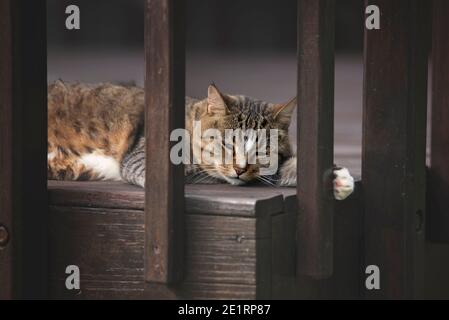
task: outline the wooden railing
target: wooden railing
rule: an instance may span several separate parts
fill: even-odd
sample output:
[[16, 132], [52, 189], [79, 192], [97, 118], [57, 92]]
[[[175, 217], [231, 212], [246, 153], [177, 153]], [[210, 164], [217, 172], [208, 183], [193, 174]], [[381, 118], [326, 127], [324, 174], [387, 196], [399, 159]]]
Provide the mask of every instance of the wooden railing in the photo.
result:
[[47, 126], [46, 113], [47, 103], [46, 88], [47, 84], [46, 51], [46, 0], [5, 0], [0, 2], [0, 298], [40, 298], [45, 297], [47, 282], [47, 260], [46, 256], [47, 244], [46, 240], [48, 223], [47, 224], [46, 163]]
[[[426, 41], [428, 5], [416, 0], [380, 0], [365, 2], [382, 8], [382, 29], [365, 31], [365, 70], [363, 146], [363, 185], [365, 196], [365, 258], [367, 263], [379, 264], [382, 268], [399, 272], [388, 283], [388, 293], [392, 295], [410, 292], [407, 282], [412, 273], [403, 271], [414, 258], [411, 243], [420, 234], [425, 216], [425, 153], [427, 62], [428, 45]], [[297, 273], [319, 279], [331, 276], [333, 272], [333, 201], [332, 192], [333, 136], [335, 0], [298, 0], [298, 176]], [[182, 199], [181, 174], [174, 166], [168, 165], [169, 129], [182, 125], [177, 116], [183, 116], [182, 90], [184, 65], [175, 66], [175, 56], [183, 58], [182, 31], [172, 20], [175, 14], [182, 15], [182, 3], [166, 0], [158, 2], [149, 0], [146, 13], [151, 22], [146, 30], [147, 82], [148, 105], [147, 122], [148, 156], [147, 193], [147, 224], [146, 273], [148, 281], [165, 282], [181, 279], [182, 235]], [[435, 162], [443, 151], [435, 149]], [[151, 149], [160, 151], [152, 154]], [[158, 50], [150, 50], [157, 45]]]
[[425, 189], [426, 119], [428, 32], [428, 2], [417, 0], [379, 0], [365, 2], [376, 5], [382, 9], [381, 30], [366, 30], [364, 52], [364, 104], [363, 127], [362, 181], [364, 197], [365, 219], [364, 237], [365, 241], [365, 266], [376, 265], [382, 273], [380, 286], [383, 290], [372, 290], [367, 292], [369, 297], [395, 298], [411, 296], [416, 284], [413, 275], [423, 242], [422, 222], [425, 212]]
[[444, 0], [433, 0], [433, 7], [432, 16], [433, 28], [432, 33], [433, 37], [432, 52], [432, 117], [431, 146], [431, 162], [429, 174], [429, 207], [431, 214], [428, 218], [427, 234], [429, 240], [440, 242], [449, 242], [449, 158], [449, 92], [448, 88], [449, 78], [449, 43], [448, 39], [449, 21], [449, 2]]
[[182, 279], [184, 256], [184, 172], [182, 165], [174, 166], [170, 160], [170, 133], [172, 129], [184, 127], [185, 117], [185, 73], [184, 0], [147, 0], [145, 10], [145, 53], [146, 69], [145, 82], [146, 114], [145, 118], [147, 150], [146, 155], [145, 218], [146, 233], [145, 252], [145, 275], [147, 281], [165, 283], [175, 282]]
[[325, 278], [333, 274], [333, 205], [332, 182], [334, 127], [334, 64], [335, 0], [299, 0], [298, 5], [298, 88], [297, 92], [298, 102], [297, 122], [298, 126], [298, 161], [297, 194], [298, 202], [297, 243], [297, 263], [298, 273], [316, 278]]
[[[146, 281], [168, 283], [182, 279], [183, 240], [183, 177], [182, 166], [171, 166], [169, 156], [169, 134], [171, 129], [183, 127], [184, 111], [184, 41], [182, 24], [183, 2], [170, 0], [156, 1], [148, 0], [146, 10], [146, 28], [145, 32], [147, 113], [146, 120], [147, 155], [146, 198]], [[333, 148], [334, 32], [334, 0], [299, 0], [298, 44], [299, 48], [298, 95], [301, 106], [298, 113], [299, 132], [298, 149], [302, 151], [298, 158], [298, 165], [309, 170], [298, 170], [298, 181], [308, 181], [298, 185], [299, 212], [298, 231], [298, 272], [317, 278], [329, 277], [332, 273], [333, 247], [333, 208], [332, 185]]]
[[[426, 209], [426, 180], [425, 176], [427, 57], [429, 46], [428, 2], [420, 0], [369, 0], [366, 4], [375, 4], [382, 10], [381, 30], [365, 30], [364, 63], [364, 102], [362, 180], [364, 209], [364, 247], [361, 265], [376, 265], [382, 270], [381, 289], [372, 291], [366, 296], [388, 298], [412, 297], [420, 285], [417, 281], [418, 262], [423, 260], [426, 215], [430, 222], [427, 229], [429, 239], [448, 241], [449, 219], [447, 205], [449, 173], [447, 169], [448, 151], [447, 79], [449, 72], [449, 47], [446, 40], [449, 7], [446, 0], [433, 0], [433, 115], [430, 193], [430, 211]], [[0, 281], [0, 298], [43, 296], [46, 284], [45, 263], [46, 208], [46, 73], [45, 0], [5, 0], [0, 2]], [[170, 163], [170, 130], [184, 127], [184, 89], [185, 73], [184, 0], [145, 0], [146, 114], [147, 166], [145, 194], [145, 279], [150, 282], [173, 283], [182, 280], [184, 255], [184, 168]], [[335, 0], [298, 0], [298, 167], [297, 273], [319, 279], [331, 276], [333, 272], [333, 205], [332, 190], [333, 140], [334, 22]]]

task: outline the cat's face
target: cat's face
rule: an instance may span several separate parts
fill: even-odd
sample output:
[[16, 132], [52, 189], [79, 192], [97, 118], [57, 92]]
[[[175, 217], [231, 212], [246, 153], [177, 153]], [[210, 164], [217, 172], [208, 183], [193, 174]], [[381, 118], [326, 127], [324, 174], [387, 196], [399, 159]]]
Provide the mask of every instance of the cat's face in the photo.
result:
[[[207, 109], [200, 118], [202, 135], [201, 144], [201, 150], [216, 150], [221, 149], [221, 157], [215, 158], [206, 163], [200, 164], [200, 168], [211, 176], [224, 180], [230, 184], [239, 185], [258, 180], [268, 183], [275, 183], [262, 175], [263, 169], [270, 165], [267, 162], [274, 150], [273, 137], [270, 138], [270, 130], [275, 129], [277, 133], [277, 152], [278, 157], [276, 165], [280, 165], [280, 161], [284, 158], [291, 156], [291, 151], [288, 139], [288, 129], [293, 111], [296, 104], [296, 98], [284, 104], [273, 104], [243, 96], [224, 95], [215, 86], [211, 85], [208, 90]], [[217, 129], [221, 134], [222, 139], [211, 138], [208, 129]], [[261, 156], [265, 153], [265, 162]], [[249, 154], [256, 157], [251, 160]], [[229, 136], [230, 132], [234, 133], [233, 137]], [[267, 137], [264, 144], [263, 137]], [[266, 135], [261, 136], [265, 131]]]

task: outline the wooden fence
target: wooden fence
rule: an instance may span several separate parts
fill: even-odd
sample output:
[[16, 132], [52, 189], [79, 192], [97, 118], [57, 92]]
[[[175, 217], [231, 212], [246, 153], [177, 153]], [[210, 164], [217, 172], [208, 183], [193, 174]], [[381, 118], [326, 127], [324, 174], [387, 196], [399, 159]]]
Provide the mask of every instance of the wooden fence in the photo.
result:
[[[417, 0], [368, 0], [365, 5], [376, 4], [381, 10], [381, 30], [365, 30], [364, 61], [364, 101], [362, 179], [364, 224], [362, 228], [364, 248], [360, 266], [377, 265], [382, 272], [381, 290], [361, 291], [362, 296], [377, 298], [393, 298], [416, 297], [425, 280], [423, 262], [431, 239], [446, 243], [449, 239], [449, 212], [447, 204], [449, 185], [449, 130], [448, 94], [449, 54], [448, 36], [449, 6], [445, 0], [434, 0], [432, 12], [429, 2]], [[0, 298], [45, 295], [45, 264], [39, 265], [38, 261], [45, 261], [46, 209], [45, 159], [46, 147], [46, 73], [45, 0], [5, 0], [0, 3], [0, 281]], [[185, 55], [184, 0], [145, 0], [145, 48], [146, 138], [148, 151], [145, 194], [145, 280], [168, 285], [182, 281], [184, 254], [184, 175], [182, 166], [172, 165], [169, 158], [170, 130], [184, 126]], [[334, 244], [334, 203], [332, 195], [334, 70], [334, 22], [335, 0], [298, 0], [298, 151], [298, 218], [296, 234], [297, 273], [318, 281], [333, 275]], [[430, 180], [425, 179], [427, 79], [431, 11], [433, 24], [432, 64], [433, 68], [432, 141]], [[35, 281], [34, 291], [25, 290], [22, 284], [27, 281]], [[27, 266], [37, 267], [32, 276]], [[35, 277], [36, 271], [44, 276]]]
[[47, 218], [46, 157], [46, 134], [47, 126], [46, 111], [47, 107], [46, 28], [46, 10], [45, 1], [20, 1], [6, 0], [0, 2], [0, 298], [7, 298], [14, 295], [26, 298], [45, 295], [46, 279]]

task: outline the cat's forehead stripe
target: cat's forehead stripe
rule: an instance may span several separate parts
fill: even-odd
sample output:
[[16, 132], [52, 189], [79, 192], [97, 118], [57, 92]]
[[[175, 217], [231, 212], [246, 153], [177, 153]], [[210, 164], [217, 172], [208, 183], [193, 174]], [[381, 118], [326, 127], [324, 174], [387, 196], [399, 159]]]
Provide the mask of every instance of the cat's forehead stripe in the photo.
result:
[[249, 97], [240, 95], [236, 96], [233, 96], [235, 100], [234, 102], [236, 107], [238, 107], [242, 112], [257, 113], [261, 113], [266, 110], [267, 107], [269, 107], [269, 103], [259, 100], [253, 99]]
[[263, 101], [250, 98], [250, 97], [238, 95], [239, 96], [233, 96], [233, 106], [235, 111], [237, 111], [237, 115], [239, 124], [244, 128], [264, 128], [268, 123], [266, 117], [267, 115], [266, 110], [270, 107], [269, 103]]

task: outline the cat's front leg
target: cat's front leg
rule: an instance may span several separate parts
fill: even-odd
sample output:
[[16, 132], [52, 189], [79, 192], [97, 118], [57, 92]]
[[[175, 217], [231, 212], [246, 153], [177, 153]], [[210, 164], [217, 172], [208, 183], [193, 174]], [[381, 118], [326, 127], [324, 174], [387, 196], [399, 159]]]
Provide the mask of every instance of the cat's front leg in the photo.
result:
[[129, 150], [125, 155], [120, 164], [120, 172], [122, 180], [127, 182], [141, 187], [145, 187], [145, 167], [146, 163], [145, 158], [145, 140], [142, 136], [132, 150]]
[[[333, 183], [334, 189], [334, 195], [335, 199], [340, 200], [344, 200], [353, 192], [354, 188], [354, 178], [350, 174], [347, 168], [341, 168], [337, 167], [333, 169], [334, 177]], [[297, 157], [290, 157], [282, 166], [279, 172], [280, 176], [279, 185], [292, 187], [297, 185]]]
[[297, 158], [295, 157], [291, 157], [283, 163], [282, 167], [280, 168], [279, 173], [280, 179], [278, 184], [281, 186], [290, 187], [288, 186], [293, 187], [297, 185], [297, 172], [296, 168], [297, 164]]

